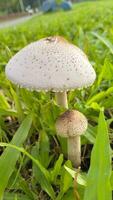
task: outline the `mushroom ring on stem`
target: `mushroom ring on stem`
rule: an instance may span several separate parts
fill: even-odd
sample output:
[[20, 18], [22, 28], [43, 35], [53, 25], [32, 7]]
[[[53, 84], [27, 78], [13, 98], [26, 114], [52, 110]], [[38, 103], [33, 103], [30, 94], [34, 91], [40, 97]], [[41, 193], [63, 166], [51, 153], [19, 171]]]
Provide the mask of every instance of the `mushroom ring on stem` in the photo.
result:
[[67, 97], [67, 91], [78, 88], [86, 87], [92, 85], [96, 77], [95, 71], [92, 67], [83, 51], [74, 45], [70, 43], [62, 37], [58, 36], [52, 36], [45, 38], [41, 39], [28, 45], [21, 50], [15, 55], [11, 58], [6, 67], [6, 75], [8, 79], [17, 84], [30, 90], [43, 91], [52, 91], [56, 93], [56, 99], [58, 104], [63, 107], [68, 108]]
[[84, 133], [86, 130], [88, 125], [86, 117], [81, 113], [79, 111], [75, 110], [70, 111], [68, 110], [59, 117], [56, 122], [56, 130], [58, 135], [62, 137], [66, 137], [68, 141], [68, 157], [72, 162], [75, 168], [78, 168], [80, 166], [81, 162], [81, 150], [80, 135], [84, 134]]

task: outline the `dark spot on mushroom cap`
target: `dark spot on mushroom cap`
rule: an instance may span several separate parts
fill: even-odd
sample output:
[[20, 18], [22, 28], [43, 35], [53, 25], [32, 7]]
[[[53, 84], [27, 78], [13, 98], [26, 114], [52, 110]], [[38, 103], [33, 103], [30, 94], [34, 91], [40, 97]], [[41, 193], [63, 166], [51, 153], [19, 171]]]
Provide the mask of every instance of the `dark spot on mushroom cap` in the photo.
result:
[[44, 40], [51, 42], [55, 42], [56, 38], [57, 37], [49, 37]]
[[69, 119], [73, 117], [73, 111], [67, 110], [66, 112], [62, 114], [59, 118], [59, 120], [65, 120], [65, 118], [69, 118], [67, 119], [71, 120]]

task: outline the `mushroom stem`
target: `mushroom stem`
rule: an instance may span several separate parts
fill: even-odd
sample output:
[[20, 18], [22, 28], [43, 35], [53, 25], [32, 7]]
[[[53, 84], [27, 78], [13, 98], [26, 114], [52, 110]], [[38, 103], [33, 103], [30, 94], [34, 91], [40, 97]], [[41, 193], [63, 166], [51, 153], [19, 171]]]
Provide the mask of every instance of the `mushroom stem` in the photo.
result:
[[57, 104], [65, 108], [68, 108], [67, 93], [68, 92], [57, 92], [56, 95], [56, 100]]
[[78, 135], [74, 137], [69, 137], [68, 140], [68, 159], [72, 161], [74, 167], [77, 168], [81, 165], [81, 145], [80, 136]]

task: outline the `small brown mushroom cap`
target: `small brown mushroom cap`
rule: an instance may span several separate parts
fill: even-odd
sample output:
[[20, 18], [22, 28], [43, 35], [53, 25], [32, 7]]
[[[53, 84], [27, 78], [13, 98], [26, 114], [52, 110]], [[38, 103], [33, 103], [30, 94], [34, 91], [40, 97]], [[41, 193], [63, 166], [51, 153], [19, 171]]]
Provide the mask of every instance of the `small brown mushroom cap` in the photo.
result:
[[56, 128], [57, 134], [61, 136], [62, 137], [75, 137], [75, 136], [84, 134], [84, 133], [86, 130], [88, 125], [86, 117], [81, 113], [79, 111], [75, 110], [70, 111], [68, 110], [59, 117], [56, 122]]

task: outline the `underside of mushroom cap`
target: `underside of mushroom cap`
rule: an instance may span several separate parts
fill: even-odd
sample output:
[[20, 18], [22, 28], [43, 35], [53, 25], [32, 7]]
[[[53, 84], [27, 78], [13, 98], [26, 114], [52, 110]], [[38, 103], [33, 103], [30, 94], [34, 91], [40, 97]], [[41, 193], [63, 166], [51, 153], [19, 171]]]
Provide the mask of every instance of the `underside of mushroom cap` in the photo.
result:
[[81, 113], [79, 111], [75, 110], [70, 111], [68, 110], [59, 117], [56, 122], [56, 128], [57, 134], [61, 136], [62, 137], [75, 137], [75, 136], [84, 134], [84, 133], [86, 130], [88, 125], [86, 117]]
[[11, 58], [6, 67], [6, 74], [8, 78], [13, 82], [21, 86], [29, 89], [40, 90], [47, 90], [59, 92], [60, 91], [65, 91], [77, 88], [80, 88], [89, 86], [95, 81], [96, 75], [94, 70], [88, 60], [85, 54], [78, 48], [74, 45], [70, 44], [67, 40], [59, 36], [53, 36], [55, 37], [50, 37], [42, 39], [36, 42], [30, 44], [21, 50], [14, 56]]

